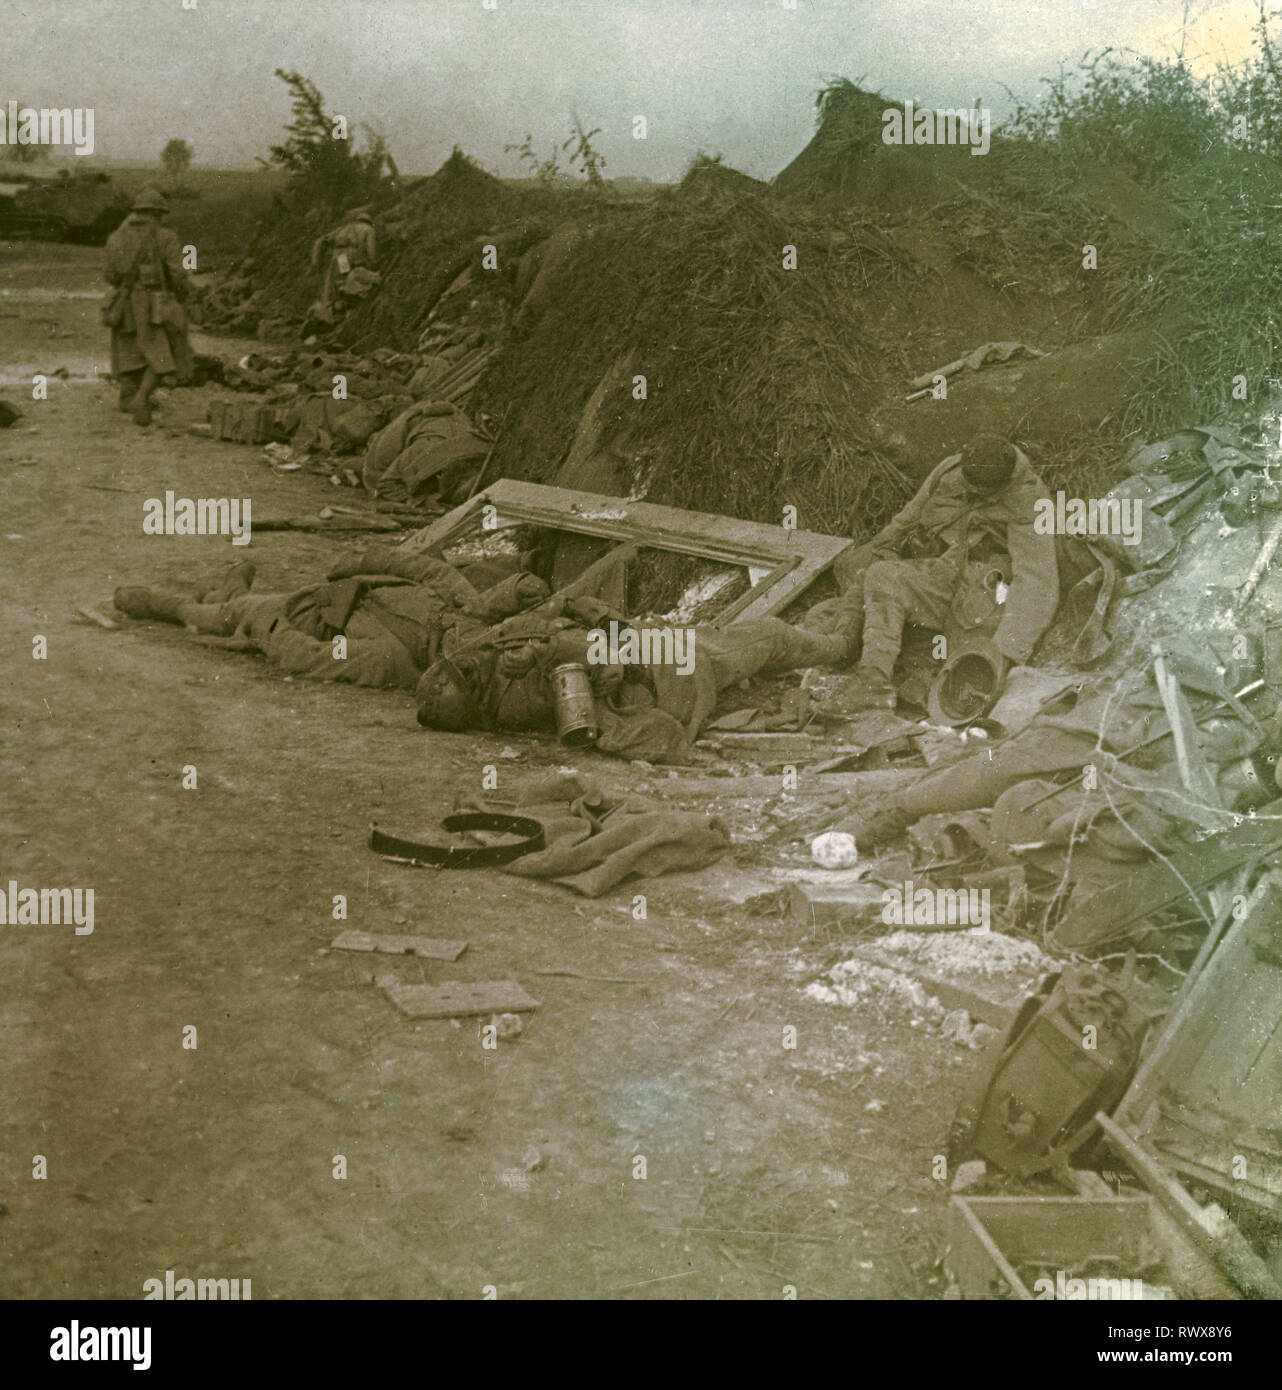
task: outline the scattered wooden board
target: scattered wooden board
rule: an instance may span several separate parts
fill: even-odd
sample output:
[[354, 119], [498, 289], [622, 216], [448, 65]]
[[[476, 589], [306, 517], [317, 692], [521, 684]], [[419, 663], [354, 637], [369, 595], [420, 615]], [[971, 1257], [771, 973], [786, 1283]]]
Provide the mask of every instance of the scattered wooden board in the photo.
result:
[[723, 755], [736, 755], [741, 758], [782, 762], [804, 763], [826, 749], [808, 734], [786, 731], [754, 731], [750, 732], [718, 732], [705, 734], [705, 738], [716, 745]]
[[467, 941], [438, 939], [412, 934], [376, 934], [350, 930], [342, 933], [331, 942], [332, 949], [368, 952], [376, 951], [391, 954], [410, 954], [433, 959], [455, 961], [467, 948]]
[[1282, 1289], [1267, 1266], [1223, 1210], [1217, 1207], [1218, 1221], [1208, 1217], [1187, 1191], [1135, 1137], [1102, 1112], [1094, 1117], [1114, 1150], [1122, 1156], [1175, 1223], [1183, 1236], [1233, 1282], [1247, 1298], [1273, 1301], [1282, 1299]]
[[506, 524], [524, 523], [559, 531], [630, 542], [641, 548], [652, 548], [710, 559], [760, 572], [762, 577], [712, 621], [715, 627], [776, 614], [826, 571], [836, 558], [854, 546], [849, 539], [601, 495], [502, 478], [410, 538], [403, 548], [439, 555], [481, 527], [484, 517]]
[[1153, 1202], [1149, 1197], [1116, 1197], [1110, 1194], [1087, 1197], [976, 1197], [954, 1193], [949, 1206], [947, 1263], [965, 1298], [992, 1298], [994, 1280], [999, 1276], [1009, 1288], [1008, 1298], [1031, 1302], [1040, 1296], [1035, 1285], [1030, 1291], [1019, 1273], [1032, 1265], [1048, 1270], [1073, 1268], [1104, 1252], [1115, 1257], [1128, 1276], [1150, 1265], [1162, 1249]]
[[789, 913], [793, 919], [807, 925], [829, 925], [857, 920], [867, 922], [878, 921], [884, 904], [884, 891], [880, 884], [865, 882], [832, 886], [794, 881], [789, 887]]
[[437, 985], [403, 984], [393, 981], [383, 983], [384, 992], [398, 1008], [411, 1017], [439, 1018], [529, 1011], [538, 1007], [540, 1002], [531, 998], [515, 980], [448, 982]]
[[[344, 516], [334, 516], [327, 519], [305, 516], [292, 518], [266, 518], [254, 521], [254, 529], [265, 532], [311, 532], [318, 533], [351, 531], [393, 534], [404, 532], [409, 524], [392, 518]], [[276, 471], [281, 471], [301, 465], [286, 465]]]
[[76, 608], [76, 614], [85, 619], [107, 630], [115, 630], [119, 628], [120, 624], [102, 614], [92, 607], [82, 605]]
[[781, 775], [756, 774], [739, 777], [657, 777], [646, 787], [647, 793], [662, 796], [684, 796], [720, 798], [767, 798], [779, 795], [785, 791], [791, 796], [821, 796], [844, 792], [854, 797], [870, 794], [886, 795], [903, 789], [926, 774], [927, 769], [879, 769], [850, 773], [816, 773], [797, 763], [797, 786], [785, 788]]

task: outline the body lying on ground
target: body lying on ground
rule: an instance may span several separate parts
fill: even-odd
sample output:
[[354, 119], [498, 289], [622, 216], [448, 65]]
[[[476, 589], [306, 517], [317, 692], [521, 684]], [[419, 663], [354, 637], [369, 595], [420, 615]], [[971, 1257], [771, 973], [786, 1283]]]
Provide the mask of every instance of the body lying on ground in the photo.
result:
[[1019, 448], [994, 435], [981, 435], [936, 466], [912, 500], [873, 539], [837, 562], [836, 573], [841, 595], [810, 610], [806, 627], [843, 634], [862, 647], [854, 708], [894, 708], [893, 674], [907, 623], [944, 631], [952, 623], [964, 629], [974, 626], [978, 615], [996, 608], [996, 575], [1009, 588], [993, 640], [1009, 664], [1024, 664], [1054, 617], [1059, 596], [1054, 536], [1035, 531], [1036, 502], [1047, 495], [1045, 486]]
[[116, 590], [115, 607], [131, 616], [180, 623], [197, 632], [229, 640], [242, 649], [260, 650], [273, 665], [292, 675], [374, 687], [413, 689], [426, 668], [444, 651], [485, 632], [495, 622], [545, 600], [549, 591], [543, 581], [528, 573], [514, 573], [481, 592], [457, 568], [431, 556], [374, 545], [346, 559], [331, 570], [326, 581], [287, 593], [252, 593], [253, 565], [239, 565], [222, 585], [199, 596], [153, 588], [125, 588]]
[[841, 635], [814, 633], [770, 617], [722, 628], [689, 628], [694, 667], [686, 675], [671, 664], [594, 663], [591, 659], [592, 631], [599, 624], [619, 616], [597, 601], [580, 599], [562, 613], [540, 610], [514, 619], [493, 630], [483, 642], [473, 643], [433, 664], [417, 685], [418, 721], [425, 727], [450, 730], [549, 729], [556, 726], [551, 673], [556, 666], [570, 663], [584, 666], [590, 676], [601, 751], [653, 762], [681, 762], [691, 758], [690, 745], [714, 710], [721, 691], [754, 675], [843, 663], [849, 656], [849, 642]]
[[286, 593], [253, 593], [253, 565], [245, 563], [214, 589], [198, 594], [143, 588], [117, 589], [115, 607], [133, 617], [173, 622], [247, 650], [260, 650], [272, 665], [294, 676], [416, 691], [420, 726], [449, 731], [552, 731], [556, 724], [551, 671], [567, 661], [584, 665], [589, 672], [603, 751], [650, 761], [684, 761], [723, 689], [756, 674], [845, 662], [850, 644], [840, 635], [813, 633], [769, 617], [723, 629], [691, 628], [693, 661], [687, 675], [670, 665], [593, 664], [591, 632], [599, 623], [622, 616], [594, 598], [552, 599], [545, 583], [530, 572], [515, 572], [482, 591], [469, 582], [466, 572], [432, 556], [375, 544], [332, 568], [325, 582]]
[[[862, 800], [835, 828], [853, 835], [863, 850], [886, 846], [908, 832], [910, 841], [931, 845], [927, 858], [942, 861], [966, 841], [993, 866], [1016, 870], [1030, 891], [1065, 897], [1074, 909], [1102, 888], [1126, 882], [1141, 864], [1196, 848], [1210, 836], [1228, 832], [1273, 795], [1263, 774], [1277, 765], [1276, 752], [1281, 736], [1278, 718], [1254, 730], [1231, 716], [1215, 717], [1214, 695], [1202, 695], [1197, 753], [1216, 786], [1213, 799], [1191, 795], [1185, 786], [1168, 717], [1139, 670], [1129, 682], [1115, 673], [1087, 677], [1052, 696], [1024, 728], [977, 751], [960, 743], [952, 756], [905, 785]], [[1261, 813], [1262, 827], [1275, 817]], [[1073, 930], [1089, 934], [1078, 920]]]

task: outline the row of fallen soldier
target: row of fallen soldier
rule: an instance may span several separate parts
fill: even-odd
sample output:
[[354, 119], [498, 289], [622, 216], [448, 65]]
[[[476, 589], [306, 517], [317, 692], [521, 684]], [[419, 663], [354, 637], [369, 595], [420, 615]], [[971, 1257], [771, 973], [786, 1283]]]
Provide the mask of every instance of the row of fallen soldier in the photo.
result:
[[999, 572], [1005, 589], [993, 641], [1007, 663], [1025, 662], [1055, 614], [1058, 598], [1054, 538], [1034, 529], [1034, 508], [1045, 487], [1014, 444], [985, 434], [936, 467], [913, 499], [877, 536], [838, 562], [839, 596], [814, 607], [799, 627], [773, 617], [726, 627], [694, 627], [691, 666], [590, 660], [594, 632], [605, 622], [630, 623], [627, 616], [592, 596], [553, 596], [542, 579], [512, 563], [459, 566], [411, 549], [374, 546], [344, 560], [324, 580], [289, 593], [263, 594], [252, 591], [252, 565], [241, 565], [205, 593], [130, 587], [116, 591], [116, 607], [131, 617], [176, 622], [240, 648], [261, 651], [274, 666], [295, 676], [415, 691], [420, 725], [448, 731], [531, 731], [555, 728], [554, 669], [579, 664], [588, 672], [601, 751], [657, 763], [693, 762], [692, 744], [716, 708], [719, 693], [751, 676], [821, 666], [846, 668], [862, 653], [847, 711], [894, 707], [893, 677], [906, 624], [943, 624], [953, 606], [993, 601], [988, 578]]

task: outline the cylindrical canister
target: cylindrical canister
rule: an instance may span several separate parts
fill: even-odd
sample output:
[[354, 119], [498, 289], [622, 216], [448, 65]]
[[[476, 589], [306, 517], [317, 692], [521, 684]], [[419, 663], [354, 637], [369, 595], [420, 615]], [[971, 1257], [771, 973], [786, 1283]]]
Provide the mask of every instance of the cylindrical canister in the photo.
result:
[[593, 696], [587, 667], [579, 663], [564, 663], [553, 668], [551, 675], [558, 733], [561, 744], [570, 747], [579, 747], [595, 741], [598, 735]]

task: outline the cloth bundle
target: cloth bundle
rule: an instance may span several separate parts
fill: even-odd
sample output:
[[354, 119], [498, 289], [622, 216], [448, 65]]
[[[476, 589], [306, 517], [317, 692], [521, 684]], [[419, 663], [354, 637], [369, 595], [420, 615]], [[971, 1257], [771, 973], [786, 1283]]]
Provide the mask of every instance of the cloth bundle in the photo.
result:
[[552, 879], [589, 898], [601, 897], [626, 879], [700, 869], [718, 860], [731, 845], [726, 825], [716, 817], [652, 809], [642, 798], [610, 801], [595, 783], [576, 774], [560, 774], [527, 783], [517, 794], [515, 808], [494, 806], [479, 800], [475, 805], [482, 810], [512, 810], [538, 820], [544, 827], [546, 848], [515, 860], [503, 871], [524, 877]]

